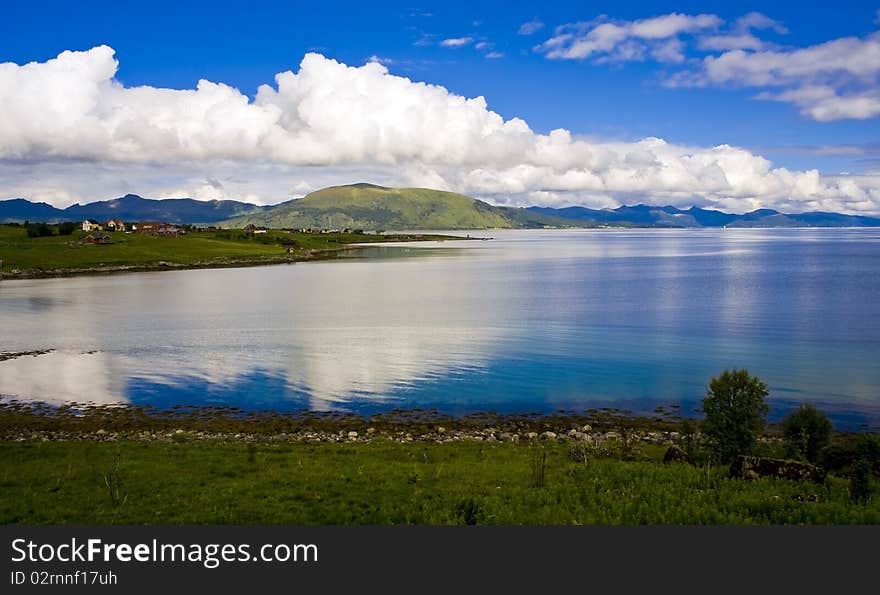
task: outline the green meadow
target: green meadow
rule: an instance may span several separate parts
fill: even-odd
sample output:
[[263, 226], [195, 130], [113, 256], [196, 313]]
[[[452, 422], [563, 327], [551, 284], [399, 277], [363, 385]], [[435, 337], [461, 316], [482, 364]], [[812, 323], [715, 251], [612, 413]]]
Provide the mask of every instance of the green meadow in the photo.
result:
[[218, 441], [0, 442], [0, 524], [77, 524], [533, 524], [880, 524], [880, 498], [856, 504], [849, 497], [848, 480], [830, 475], [823, 485], [768, 477], [752, 481], [728, 478], [727, 467], [661, 462], [665, 446], [645, 445], [633, 462], [613, 457], [576, 460], [565, 443], [486, 443], [477, 441], [400, 443], [379, 439], [370, 442], [251, 444]]

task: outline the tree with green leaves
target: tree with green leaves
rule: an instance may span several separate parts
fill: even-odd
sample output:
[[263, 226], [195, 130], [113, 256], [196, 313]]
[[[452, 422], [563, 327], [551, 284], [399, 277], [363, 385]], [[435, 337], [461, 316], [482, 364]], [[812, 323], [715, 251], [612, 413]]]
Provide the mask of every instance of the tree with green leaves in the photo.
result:
[[811, 404], [805, 404], [790, 413], [782, 420], [783, 438], [790, 455], [805, 459], [811, 463], [817, 463], [824, 448], [829, 444], [833, 430], [833, 426], [825, 414], [817, 409]]
[[702, 432], [707, 438], [713, 453], [722, 463], [730, 463], [739, 455], [751, 454], [758, 437], [764, 430], [769, 409], [765, 401], [768, 394], [767, 386], [756, 377], [750, 376], [747, 371], [734, 369], [733, 371], [724, 370], [720, 376], [711, 379], [706, 395], [701, 403], [705, 419], [702, 425]]

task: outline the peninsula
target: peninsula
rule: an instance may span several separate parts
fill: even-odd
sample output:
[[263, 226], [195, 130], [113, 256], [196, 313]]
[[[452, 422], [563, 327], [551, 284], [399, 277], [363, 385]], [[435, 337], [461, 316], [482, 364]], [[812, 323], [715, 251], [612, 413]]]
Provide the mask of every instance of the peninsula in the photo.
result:
[[367, 233], [363, 230], [307, 229], [288, 230], [270, 229], [251, 225], [241, 229], [222, 229], [212, 226], [203, 227], [154, 223], [131, 223], [125, 231], [115, 231], [108, 221], [104, 224], [86, 221], [79, 227], [72, 228], [63, 224], [0, 224], [0, 280], [107, 273], [251, 266], [287, 263], [332, 258], [359, 245], [384, 242], [465, 239], [452, 236], [425, 234], [387, 234]]

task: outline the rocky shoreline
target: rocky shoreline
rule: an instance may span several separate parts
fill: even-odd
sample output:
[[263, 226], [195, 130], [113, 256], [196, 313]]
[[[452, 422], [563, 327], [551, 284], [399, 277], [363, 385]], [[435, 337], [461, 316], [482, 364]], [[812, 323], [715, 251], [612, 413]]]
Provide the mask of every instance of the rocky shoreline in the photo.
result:
[[446, 443], [460, 441], [506, 442], [510, 443], [531, 442], [569, 442], [584, 443], [600, 446], [607, 443], [634, 442], [668, 445], [675, 443], [680, 439], [680, 433], [675, 431], [644, 431], [640, 432], [596, 431], [589, 424], [577, 428], [518, 433], [491, 428], [473, 430], [451, 429], [439, 426], [429, 431], [415, 431], [378, 429], [372, 426], [359, 430], [341, 430], [337, 431], [305, 430], [293, 432], [266, 433], [260, 432], [217, 432], [188, 429], [158, 430], [96, 430], [84, 431], [19, 429], [6, 431], [0, 434], [0, 441], [85, 441], [108, 442], [123, 440], [128, 441], [184, 442], [194, 440], [253, 443], [262, 442], [348, 443], [381, 440], [403, 443], [418, 442]]
[[[347, 412], [245, 412], [237, 408], [178, 406], [160, 410], [132, 405], [100, 405], [74, 404], [59, 406], [0, 399], [0, 441], [83, 441], [110, 442], [114, 441], [171, 442], [206, 441], [256, 443], [356, 443], [376, 441], [449, 443], [463, 441], [517, 443], [570, 443], [591, 446], [670, 445], [682, 443], [682, 419], [672, 405], [669, 410], [659, 407], [654, 416], [639, 416], [625, 410], [605, 409], [545, 414], [531, 413], [525, 414], [486, 412], [452, 415], [431, 409], [393, 410], [368, 416]], [[772, 431], [760, 440], [776, 443], [780, 438]], [[691, 435], [699, 440], [698, 430]]]

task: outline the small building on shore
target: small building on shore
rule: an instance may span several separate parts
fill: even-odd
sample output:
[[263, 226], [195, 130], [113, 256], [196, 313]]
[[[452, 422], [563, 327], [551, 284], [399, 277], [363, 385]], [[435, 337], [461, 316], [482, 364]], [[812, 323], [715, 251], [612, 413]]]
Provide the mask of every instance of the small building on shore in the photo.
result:
[[112, 243], [110, 235], [103, 233], [97, 233], [93, 234], [89, 234], [83, 241], [87, 244], [94, 244], [99, 245], [110, 244]]

